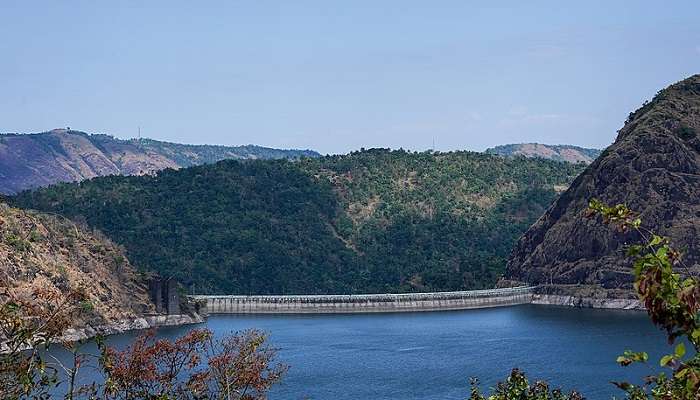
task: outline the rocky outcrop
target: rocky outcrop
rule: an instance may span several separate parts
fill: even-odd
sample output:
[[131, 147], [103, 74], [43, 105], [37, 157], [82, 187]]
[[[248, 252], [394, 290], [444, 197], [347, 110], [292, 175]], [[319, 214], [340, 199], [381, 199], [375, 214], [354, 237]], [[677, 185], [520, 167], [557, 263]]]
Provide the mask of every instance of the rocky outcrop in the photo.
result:
[[600, 155], [601, 150], [568, 145], [551, 145], [536, 143], [521, 143], [519, 144], [510, 144], [502, 145], [487, 149], [485, 152], [491, 154], [495, 154], [503, 156], [518, 156], [542, 158], [573, 163], [581, 163], [590, 164], [594, 159]]
[[235, 147], [202, 145], [188, 145], [164, 142], [148, 139], [121, 140], [107, 135], [90, 135], [83, 132], [61, 129], [56, 129], [48, 132], [35, 134], [0, 134], [0, 193], [11, 194], [25, 190], [49, 185], [60, 182], [72, 182], [107, 175], [138, 175], [151, 174], [162, 169], [171, 168], [175, 169], [214, 162], [226, 159], [253, 159], [315, 157], [320, 154], [309, 150], [283, 150], [252, 146], [239, 146]]
[[585, 218], [588, 201], [592, 198], [598, 198], [607, 203], [626, 203], [630, 208], [639, 212], [644, 226], [670, 237], [674, 246], [683, 250], [685, 262], [696, 267], [700, 261], [700, 114], [700, 75], [696, 75], [660, 91], [654, 99], [630, 115], [615, 142], [596, 159], [521, 238], [513, 250], [507, 265], [506, 279], [531, 284], [566, 285], [576, 284], [596, 285], [609, 290], [630, 290], [632, 279], [629, 262], [624, 253], [624, 244], [638, 239], [633, 234], [621, 235], [597, 221]]

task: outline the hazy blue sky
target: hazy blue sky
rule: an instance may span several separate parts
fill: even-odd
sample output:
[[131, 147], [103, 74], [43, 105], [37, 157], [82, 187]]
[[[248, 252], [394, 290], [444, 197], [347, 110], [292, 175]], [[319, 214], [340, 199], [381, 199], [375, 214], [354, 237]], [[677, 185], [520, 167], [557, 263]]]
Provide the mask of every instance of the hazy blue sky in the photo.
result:
[[662, 87], [700, 71], [700, 1], [513, 1], [490, 7], [467, 1], [285, 1], [118, 1], [1, 1], [0, 5], [0, 132], [35, 132], [66, 126], [84, 131], [109, 133], [121, 138], [134, 137], [140, 124], [144, 136], [177, 142], [237, 145], [250, 143], [278, 147], [312, 148], [324, 152], [345, 152], [362, 147], [388, 147], [421, 150], [430, 148], [434, 138], [438, 150], [466, 149], [479, 150], [502, 143], [532, 141], [602, 147], [612, 142], [626, 115]]

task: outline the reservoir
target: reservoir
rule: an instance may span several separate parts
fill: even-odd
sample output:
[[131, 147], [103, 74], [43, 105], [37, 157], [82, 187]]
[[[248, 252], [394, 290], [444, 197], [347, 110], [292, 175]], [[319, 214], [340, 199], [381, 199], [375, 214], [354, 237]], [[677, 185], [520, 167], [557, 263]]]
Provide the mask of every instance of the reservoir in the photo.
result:
[[[659, 356], [671, 351], [662, 332], [653, 326], [644, 312], [584, 309], [531, 305], [456, 311], [354, 314], [211, 315], [206, 324], [159, 329], [158, 336], [174, 338], [193, 328], [206, 326], [217, 335], [252, 328], [268, 331], [270, 343], [279, 350], [278, 359], [291, 367], [280, 385], [273, 389], [269, 399], [330, 399], [345, 400], [368, 399], [466, 399], [469, 394], [469, 377], [480, 377], [482, 388], [486, 389], [507, 376], [512, 367], [523, 369], [531, 379], [544, 379], [566, 390], [576, 389], [589, 399], [610, 399], [614, 394], [621, 398], [623, 393], [609, 382], [627, 380], [638, 384], [651, 371], [643, 366], [621, 367], [614, 361], [625, 349], [650, 352], [650, 367], [657, 370]], [[120, 347], [128, 345], [137, 332], [107, 338], [110, 344]]]

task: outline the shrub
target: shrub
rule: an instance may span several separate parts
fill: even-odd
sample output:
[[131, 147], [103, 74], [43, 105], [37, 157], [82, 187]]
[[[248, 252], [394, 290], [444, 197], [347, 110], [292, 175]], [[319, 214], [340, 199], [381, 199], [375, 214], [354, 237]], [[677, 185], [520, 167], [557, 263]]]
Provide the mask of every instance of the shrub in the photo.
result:
[[[76, 383], [79, 372], [93, 355], [80, 353], [80, 344], [61, 341], [75, 314], [91, 310], [92, 306], [79, 290], [65, 294], [37, 291], [27, 298], [21, 298], [5, 288], [0, 294], [0, 339], [0, 399], [49, 399], [58, 387], [66, 387], [65, 399], [200, 399], [255, 400], [264, 399], [272, 386], [280, 381], [287, 369], [285, 365], [275, 362], [276, 350], [266, 343], [267, 338], [263, 333], [253, 330], [232, 334], [217, 340], [210, 331], [203, 329], [193, 330], [174, 341], [155, 339], [154, 332], [150, 331], [138, 337], [130, 347], [121, 351], [106, 345], [100, 337], [96, 339], [101, 354], [93, 356], [99, 359], [97, 367], [105, 378], [104, 383], [96, 382], [78, 387]], [[63, 363], [49, 355], [46, 350], [55, 345], [63, 346], [72, 356], [72, 363]]]
[[583, 396], [574, 391], [568, 394], [563, 393], [560, 389], [551, 390], [548, 384], [543, 381], [538, 381], [531, 385], [525, 375], [519, 369], [513, 369], [510, 376], [503, 382], [498, 383], [494, 391], [488, 398], [483, 396], [478, 388], [478, 379], [472, 379], [471, 383], [472, 387], [469, 400], [584, 400]]

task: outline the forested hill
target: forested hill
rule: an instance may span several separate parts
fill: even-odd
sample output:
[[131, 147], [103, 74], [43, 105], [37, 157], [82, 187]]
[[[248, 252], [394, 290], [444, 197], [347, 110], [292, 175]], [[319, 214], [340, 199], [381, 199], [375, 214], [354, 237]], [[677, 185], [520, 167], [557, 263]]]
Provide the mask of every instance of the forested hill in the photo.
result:
[[239, 162], [232, 160], [174, 171], [165, 169], [156, 176], [110, 176], [72, 184], [62, 184], [18, 195], [13, 201], [20, 206], [61, 213], [99, 229], [126, 248], [129, 258], [137, 267], [173, 275], [199, 293], [277, 294], [282, 293], [352, 293], [453, 290], [492, 287], [504, 269], [506, 257], [515, 241], [582, 169], [579, 165], [539, 159], [506, 158], [474, 152], [416, 153], [376, 149], [348, 154], [289, 162], [284, 160]]
[[33, 134], [0, 134], [0, 193], [9, 194], [32, 188], [47, 186], [53, 183], [79, 181], [99, 176], [114, 175], [137, 175], [150, 174], [166, 168], [174, 169], [215, 162], [225, 159], [267, 159], [313, 157], [320, 155], [312, 150], [284, 150], [250, 145], [240, 146], [189, 145], [145, 139], [121, 140], [105, 134], [89, 134], [78, 131], [63, 129], [56, 129], [48, 132]]

